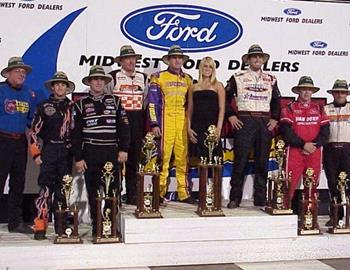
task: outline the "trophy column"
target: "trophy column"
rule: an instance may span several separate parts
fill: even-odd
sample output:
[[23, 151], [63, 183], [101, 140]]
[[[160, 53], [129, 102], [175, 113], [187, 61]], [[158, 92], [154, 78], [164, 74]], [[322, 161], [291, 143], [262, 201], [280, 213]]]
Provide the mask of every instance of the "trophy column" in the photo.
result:
[[[208, 149], [209, 154], [208, 157], [202, 157], [199, 166], [199, 202], [197, 211], [196, 211], [199, 216], [204, 217], [225, 216], [221, 208], [222, 196], [221, 197], [222, 183], [222, 158], [217, 156], [213, 156], [213, 152], [218, 143], [219, 138], [218, 137], [215, 125], [210, 125], [206, 134], [207, 135], [204, 144]], [[211, 177], [209, 177], [209, 172], [211, 173]]]
[[314, 180], [314, 171], [312, 168], [308, 168], [306, 171], [303, 184], [304, 184], [304, 189], [302, 195], [302, 200], [300, 201], [300, 205], [298, 223], [298, 235], [313, 235], [320, 234], [320, 231], [317, 219], [318, 219], [318, 195], [316, 189], [316, 184]]
[[283, 140], [278, 140], [275, 151], [276, 158], [278, 165], [278, 172], [277, 176], [273, 176], [268, 178], [268, 196], [267, 205], [264, 211], [271, 215], [283, 215], [292, 214], [293, 212], [291, 209], [291, 203], [290, 199], [288, 195], [289, 191], [291, 175], [286, 176], [285, 169], [284, 171], [285, 159], [286, 156], [285, 151], [285, 144]]
[[[337, 189], [339, 190], [340, 194], [340, 202], [338, 202], [338, 198], [334, 197], [331, 205], [331, 209], [333, 213], [332, 220], [332, 226], [328, 230], [329, 233], [336, 234], [345, 234], [350, 233], [349, 220], [349, 211], [350, 207], [349, 198], [346, 194], [347, 182], [348, 182], [347, 175], [345, 172], [340, 172], [338, 179]], [[339, 218], [339, 214], [341, 208], [343, 211], [343, 216], [340, 220]]]
[[[66, 203], [66, 208], [62, 210], [62, 203], [59, 204], [59, 208], [56, 212], [58, 233], [54, 241], [55, 244], [77, 244], [83, 242], [79, 235], [78, 230], [78, 212], [77, 203], [72, 206], [70, 204], [70, 197], [73, 192], [72, 188], [73, 180], [72, 176], [69, 175], [65, 175], [62, 180], [63, 184], [61, 191], [64, 196]], [[73, 219], [73, 224], [71, 223]]]
[[[96, 199], [97, 209], [97, 224], [96, 228], [97, 230], [96, 235], [93, 239], [93, 243], [97, 244], [110, 243], [117, 243], [121, 242], [121, 235], [118, 229], [119, 213], [119, 191], [115, 189], [110, 190], [111, 185], [114, 181], [113, 170], [114, 165], [110, 162], [107, 162], [104, 166], [103, 171], [103, 175], [101, 179], [104, 184], [104, 188], [102, 191], [98, 191], [98, 195]], [[113, 192], [111, 197], [110, 192]]]
[[142, 152], [143, 158], [139, 164], [139, 170], [137, 173], [137, 208], [134, 213], [137, 218], [162, 218], [159, 208], [160, 201], [159, 200], [160, 193], [159, 180], [159, 166], [157, 160], [158, 158], [157, 153], [157, 149], [153, 134], [150, 132], [146, 134], [141, 152]]

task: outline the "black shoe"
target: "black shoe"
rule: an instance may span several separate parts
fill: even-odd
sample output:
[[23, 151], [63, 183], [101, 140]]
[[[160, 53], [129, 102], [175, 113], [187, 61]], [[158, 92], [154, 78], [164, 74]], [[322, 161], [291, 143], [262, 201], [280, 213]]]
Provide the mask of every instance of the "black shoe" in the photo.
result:
[[32, 234], [35, 232], [28, 226], [27, 226], [22, 223], [20, 223], [17, 227], [13, 228], [9, 227], [8, 230], [11, 233], [19, 233], [28, 234]]
[[38, 231], [34, 233], [34, 239], [37, 240], [45, 240], [46, 238], [46, 231]]
[[189, 197], [183, 200], [179, 200], [179, 202], [183, 203], [192, 204], [197, 204], [197, 201], [191, 197]]
[[333, 220], [331, 219], [329, 219], [325, 224], [326, 227], [332, 227], [333, 225]]
[[232, 209], [234, 209], [240, 207], [240, 205], [234, 201], [230, 201], [227, 205], [227, 208]]
[[164, 198], [163, 197], [159, 197], [159, 202], [160, 204], [164, 204]]
[[266, 202], [254, 201], [254, 206], [261, 207], [262, 207], [266, 206]]

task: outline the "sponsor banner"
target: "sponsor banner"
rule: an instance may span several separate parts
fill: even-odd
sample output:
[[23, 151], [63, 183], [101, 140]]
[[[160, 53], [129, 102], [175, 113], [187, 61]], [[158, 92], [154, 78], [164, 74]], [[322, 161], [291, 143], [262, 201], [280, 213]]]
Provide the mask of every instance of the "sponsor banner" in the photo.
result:
[[98, 64], [103, 65], [107, 72], [119, 67], [114, 61], [122, 45], [131, 44], [142, 57], [136, 65], [142, 71], [148, 74], [167, 68], [161, 59], [171, 45], [179, 43], [191, 58], [184, 66], [185, 71], [197, 79], [199, 62], [205, 56], [212, 56], [216, 61], [218, 79], [225, 83], [234, 72], [247, 68], [242, 62], [241, 57], [252, 43], [258, 43], [271, 56], [269, 62], [264, 65], [263, 69], [276, 75], [283, 96], [293, 96], [290, 90], [302, 75], [310, 75], [321, 89], [315, 96], [331, 98], [325, 91], [332, 86], [335, 79], [342, 78], [349, 80], [349, 45], [350, 15], [349, 4], [339, 3], [327, 3], [280, 0], [239, 0], [233, 1], [195, 0], [187, 4], [181, 0], [163, 1], [131, 0], [122, 3], [118, 0], [93, 1], [89, 0], [72, 1], [68, 0], [0, 0], [0, 24], [11, 26], [0, 29], [0, 67], [6, 67], [8, 58], [15, 55], [23, 56], [24, 60], [33, 67], [33, 72], [26, 77], [29, 84], [38, 91], [49, 95], [43, 84], [57, 70], [65, 71], [71, 80], [76, 83], [76, 93], [87, 90], [80, 80], [87, 75], [91, 65]]

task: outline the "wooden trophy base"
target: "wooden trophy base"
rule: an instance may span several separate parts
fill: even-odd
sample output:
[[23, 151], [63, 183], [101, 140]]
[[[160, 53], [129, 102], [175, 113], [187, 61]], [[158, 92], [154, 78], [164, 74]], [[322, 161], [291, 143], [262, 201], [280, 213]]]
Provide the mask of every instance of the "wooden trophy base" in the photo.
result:
[[79, 237], [68, 237], [70, 238], [63, 236], [56, 236], [55, 241], [54, 239], [54, 244], [79, 244], [83, 243], [83, 240]]
[[211, 210], [203, 209], [199, 209], [195, 212], [201, 217], [220, 217], [225, 216], [225, 215], [221, 209], [219, 210]]
[[320, 229], [312, 229], [308, 230], [304, 229], [298, 229], [298, 235], [317, 235], [321, 234], [321, 233]]
[[137, 208], [134, 213], [135, 217], [141, 219], [145, 218], [143, 219], [159, 218], [163, 218], [160, 212], [159, 211], [143, 212], [139, 211]]
[[332, 234], [349, 234], [350, 232], [350, 228], [334, 228], [332, 227], [330, 228], [326, 231]]
[[268, 206], [266, 206], [264, 210], [267, 213], [271, 215], [289, 215], [293, 214], [293, 210], [291, 209], [276, 209], [272, 207]]
[[122, 241], [121, 237], [119, 236], [115, 236], [117, 237], [111, 237], [107, 238], [103, 237], [94, 237], [92, 242], [95, 244], [104, 244], [117, 243], [121, 243]]

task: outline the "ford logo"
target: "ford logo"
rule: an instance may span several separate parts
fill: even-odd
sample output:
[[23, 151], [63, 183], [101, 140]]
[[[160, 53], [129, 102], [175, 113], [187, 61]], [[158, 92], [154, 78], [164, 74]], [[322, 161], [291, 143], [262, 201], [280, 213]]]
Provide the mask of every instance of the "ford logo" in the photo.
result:
[[300, 15], [302, 13], [301, 10], [300, 10], [296, 8], [287, 8], [286, 10], [285, 8], [283, 12], [287, 15], [294, 16]]
[[204, 7], [188, 5], [158, 5], [135, 10], [124, 17], [121, 22], [120, 27], [122, 32], [127, 38], [136, 43], [143, 46], [159, 50], [167, 51], [169, 47], [175, 44], [180, 45], [185, 52], [200, 52], [217, 50], [231, 45], [235, 43], [241, 38], [243, 31], [241, 24], [233, 17], [220, 11]]
[[310, 46], [314, 48], [325, 48], [327, 47], [327, 43], [326, 43], [322, 41], [314, 41], [310, 43]]

